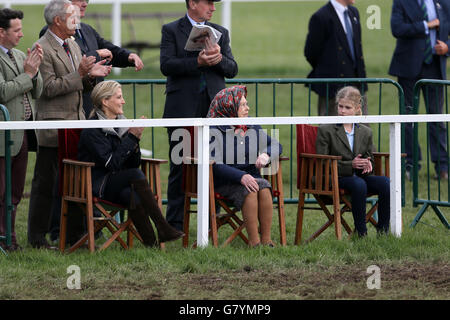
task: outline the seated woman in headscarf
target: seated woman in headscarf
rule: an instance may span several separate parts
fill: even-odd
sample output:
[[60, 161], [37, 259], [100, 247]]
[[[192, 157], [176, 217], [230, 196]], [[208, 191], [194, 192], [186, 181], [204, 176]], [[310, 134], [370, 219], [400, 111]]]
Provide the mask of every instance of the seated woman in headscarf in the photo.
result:
[[[96, 163], [92, 170], [92, 176], [93, 194], [103, 199], [126, 206], [129, 214], [137, 230], [143, 239], [146, 246], [156, 246], [157, 242], [149, 216], [153, 221], [157, 230], [159, 242], [165, 242], [180, 239], [184, 234], [171, 227], [166, 221], [161, 212], [144, 174], [140, 169], [141, 155], [139, 144], [144, 128], [138, 127], [130, 128], [87, 128], [82, 131], [78, 147], [78, 160]], [[121, 85], [115, 81], [103, 81], [96, 85], [91, 95], [94, 106], [90, 119], [125, 119], [123, 112], [124, 99], [122, 95]]]
[[[250, 247], [261, 245], [274, 246], [271, 237], [271, 230], [273, 211], [272, 193], [270, 183], [261, 177], [260, 170], [272, 160], [278, 158], [283, 148], [275, 139], [271, 139], [259, 125], [236, 125], [234, 126], [211, 126], [211, 154], [215, 162], [213, 169], [215, 191], [231, 201], [235, 207], [242, 211], [244, 223], [248, 235]], [[247, 90], [245, 86], [236, 85], [222, 90], [217, 94], [211, 103], [207, 118], [248, 117], [249, 109], [246, 98]], [[258, 221], [260, 229], [258, 233]]]

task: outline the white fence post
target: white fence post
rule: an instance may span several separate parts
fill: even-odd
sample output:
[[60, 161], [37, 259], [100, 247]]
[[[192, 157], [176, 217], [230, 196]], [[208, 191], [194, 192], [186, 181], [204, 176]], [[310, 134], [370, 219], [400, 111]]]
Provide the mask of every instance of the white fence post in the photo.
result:
[[198, 152], [198, 164], [197, 179], [198, 183], [197, 186], [198, 190], [197, 207], [197, 245], [200, 247], [205, 247], [208, 245], [209, 215], [209, 139], [210, 141], [209, 132], [209, 125], [202, 125], [197, 127], [198, 129], [197, 140]]
[[[122, 17], [121, 8], [121, 0], [116, 0], [115, 2], [114, 0], [111, 16], [112, 14], [112, 31], [113, 43], [118, 46], [120, 47], [121, 45], [121, 15]], [[119, 68], [114, 68], [113, 72], [116, 76], [121, 74], [121, 69]]]
[[390, 187], [390, 225], [391, 233], [400, 238], [402, 231], [402, 221], [401, 198], [401, 127], [400, 123], [391, 123], [390, 126]]
[[230, 46], [231, 44], [231, 21], [232, 11], [231, 13], [232, 0], [223, 0], [222, 7], [222, 26], [228, 30], [229, 32], [230, 42]]

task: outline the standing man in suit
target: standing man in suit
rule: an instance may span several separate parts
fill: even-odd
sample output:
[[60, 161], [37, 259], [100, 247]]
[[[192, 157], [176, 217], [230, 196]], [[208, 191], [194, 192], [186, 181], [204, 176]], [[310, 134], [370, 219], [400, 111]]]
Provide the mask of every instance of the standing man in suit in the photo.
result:
[[[404, 90], [406, 111], [407, 115], [413, 111], [413, 89], [416, 82], [421, 79], [441, 79], [446, 80], [446, 64], [450, 43], [449, 39], [450, 27], [449, 4], [447, 0], [394, 0], [392, 8], [391, 21], [391, 30], [393, 35], [397, 40], [389, 71], [389, 75], [398, 76], [398, 81]], [[447, 132], [443, 123], [429, 123], [428, 127], [431, 158], [435, 165], [436, 174], [442, 179], [448, 179], [448, 169]], [[443, 113], [443, 91], [441, 86], [423, 86], [423, 92], [425, 99], [427, 113], [434, 114]], [[411, 178], [410, 172], [413, 162], [413, 124], [405, 124], [406, 171], [407, 177]], [[421, 153], [419, 148], [419, 160], [421, 160]]]
[[[307, 78], [365, 78], [366, 74], [362, 48], [361, 35], [361, 28], [358, 10], [353, 5], [356, 0], [331, 0], [311, 16], [309, 23], [309, 28], [304, 50], [304, 54], [307, 60], [313, 68]], [[337, 116], [337, 110], [335, 107], [334, 98], [338, 89], [344, 86], [344, 84], [330, 84], [327, 92], [327, 86], [322, 84], [311, 84], [312, 90], [318, 94], [318, 115], [322, 116], [326, 115], [333, 116]], [[367, 114], [367, 104], [363, 103], [363, 114]], [[367, 90], [367, 85], [364, 85], [362, 89]]]
[[[23, 12], [5, 8], [0, 11], [0, 103], [7, 107], [11, 121], [25, 121], [33, 119], [34, 99], [38, 98], [42, 91], [42, 78], [39, 72], [39, 67], [43, 58], [43, 50], [38, 44], [32, 52], [29, 48], [26, 55], [15, 48], [23, 37], [22, 26]], [[15, 230], [15, 220], [17, 207], [22, 197], [25, 183], [28, 157], [28, 139], [24, 130], [11, 130], [11, 137], [12, 143], [11, 150], [12, 197], [13, 210], [11, 216], [12, 244], [8, 247], [2, 243], [0, 244], [4, 249], [12, 251], [19, 250]], [[6, 231], [5, 220], [5, 154], [4, 133], [3, 129], [0, 134], [0, 235], [4, 236]], [[0, 120], [4, 121], [2, 115]]]
[[[109, 74], [111, 67], [103, 65], [104, 61], [95, 63], [95, 58], [82, 56], [79, 46], [71, 38], [75, 33], [75, 27], [78, 20], [77, 11], [69, 0], [51, 0], [44, 9], [44, 15], [48, 28], [43, 37], [36, 42], [43, 48], [43, 61], [39, 67], [43, 78], [43, 93], [37, 101], [36, 120], [74, 120], [85, 119], [82, 100], [82, 89], [92, 90], [92, 86], [95, 82], [95, 77], [103, 77]], [[37, 131], [38, 148], [30, 199], [28, 222], [28, 241], [34, 248], [51, 248], [45, 237], [49, 227], [53, 198], [53, 192], [57, 177], [58, 159], [57, 129], [43, 129]]]
[[[232, 55], [228, 30], [219, 25], [209, 22], [215, 10], [215, 3], [221, 0], [186, 0], [187, 15], [162, 27], [162, 35], [160, 57], [160, 70], [167, 78], [165, 107], [163, 117], [168, 118], [206, 117], [210, 104], [216, 93], [225, 87], [225, 78], [234, 78], [238, 71], [238, 66]], [[182, 166], [173, 163], [171, 158], [167, 195], [168, 199], [166, 218], [171, 225], [179, 230], [183, 230], [183, 218], [184, 196], [182, 189]], [[208, 49], [197, 52], [192, 52], [184, 50], [185, 45], [194, 24], [207, 24], [222, 33], [219, 42]], [[169, 144], [169, 158], [177, 141], [171, 141], [172, 134], [176, 128], [168, 128]]]
[[[101, 37], [93, 27], [85, 23], [79, 23], [74, 35], [75, 41], [80, 47], [82, 54], [95, 57], [97, 62], [106, 58], [108, 64], [112, 65], [114, 67], [124, 68], [129, 67], [135, 67], [135, 71], [139, 71], [143, 69], [144, 65], [140, 57], [136, 54], [124, 48], [117, 46]], [[83, 109], [84, 107], [86, 117], [88, 118], [93, 107], [90, 90], [85, 90], [83, 93]], [[85, 14], [90, 0], [71, 0], [72, 4], [79, 8], [80, 17], [82, 20], [85, 16]], [[39, 37], [42, 37], [47, 29], [46, 25], [40, 32]], [[95, 79], [97, 83], [103, 81], [103, 78], [99, 77]]]

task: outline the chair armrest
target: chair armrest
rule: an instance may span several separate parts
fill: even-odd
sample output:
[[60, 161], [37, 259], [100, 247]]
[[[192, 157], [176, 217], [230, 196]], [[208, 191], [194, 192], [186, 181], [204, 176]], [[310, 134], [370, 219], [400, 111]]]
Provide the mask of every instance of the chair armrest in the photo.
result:
[[91, 162], [87, 162], [74, 160], [70, 159], [63, 159], [62, 162], [66, 164], [81, 166], [86, 167], [91, 167], [95, 166], [95, 163]]
[[319, 154], [318, 154], [300, 153], [299, 156], [301, 158], [321, 159], [339, 160], [343, 159], [342, 158], [342, 156], [325, 155]]
[[153, 164], [163, 164], [168, 163], [168, 160], [163, 159], [147, 158], [141, 158], [142, 163], [143, 162], [147, 162]]
[[[183, 159], [183, 164], [187, 163], [188, 164], [198, 164], [198, 158], [187, 156], [186, 155]], [[214, 160], [210, 160], [209, 164], [211, 165], [215, 164], [215, 161]]]
[[389, 157], [390, 155], [390, 153], [386, 152], [373, 152], [374, 157]]

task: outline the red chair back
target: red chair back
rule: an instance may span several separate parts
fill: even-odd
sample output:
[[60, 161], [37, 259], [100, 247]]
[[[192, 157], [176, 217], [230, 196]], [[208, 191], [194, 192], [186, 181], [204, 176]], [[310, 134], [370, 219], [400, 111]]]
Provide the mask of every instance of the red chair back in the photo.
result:
[[77, 160], [78, 148], [78, 144], [80, 137], [82, 129], [58, 129], [58, 155], [59, 177], [59, 194], [62, 195], [62, 189], [63, 169], [62, 160], [65, 159]]
[[[318, 128], [319, 127], [315, 126], [304, 124], [296, 124], [297, 148], [297, 154], [304, 153], [316, 154], [316, 140]], [[300, 159], [297, 155], [297, 189], [300, 187]]]

